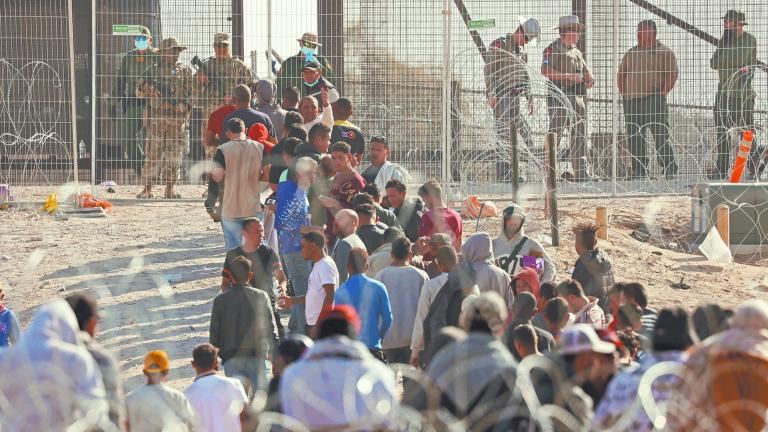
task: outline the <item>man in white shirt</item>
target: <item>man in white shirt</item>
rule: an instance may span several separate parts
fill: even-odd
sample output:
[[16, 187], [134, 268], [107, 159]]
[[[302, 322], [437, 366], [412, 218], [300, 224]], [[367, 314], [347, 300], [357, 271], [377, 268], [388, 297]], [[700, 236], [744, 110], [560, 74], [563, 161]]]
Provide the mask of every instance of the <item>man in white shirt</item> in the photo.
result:
[[328, 98], [328, 92], [325, 90], [321, 90], [320, 99], [323, 108], [321, 113], [317, 98], [313, 96], [305, 96], [301, 101], [299, 107], [299, 112], [304, 120], [303, 128], [308, 132], [316, 124], [321, 123], [332, 129], [334, 121], [333, 113]]
[[312, 261], [313, 265], [312, 270], [309, 276], [307, 295], [290, 297], [286, 296], [281, 297], [278, 304], [282, 309], [288, 309], [295, 304], [305, 304], [305, 312], [308, 334], [312, 335], [312, 327], [316, 325], [318, 318], [323, 310], [333, 306], [334, 293], [339, 284], [339, 273], [333, 260], [325, 254], [325, 237], [321, 232], [311, 231], [302, 235], [301, 250], [302, 257], [306, 260]]
[[195, 425], [196, 430], [211, 432], [221, 432], [236, 431], [241, 429], [241, 420], [245, 415], [245, 411], [248, 399], [243, 387], [239, 380], [218, 375], [218, 349], [209, 343], [203, 343], [194, 349], [192, 355], [193, 359], [191, 363], [196, 373], [195, 381], [183, 392], [196, 412]]
[[410, 176], [405, 168], [398, 164], [389, 161], [390, 153], [390, 148], [387, 137], [381, 135], [376, 135], [371, 138], [369, 150], [369, 157], [371, 164], [361, 174], [367, 183], [374, 183], [378, 187], [380, 191], [384, 191], [387, 183], [391, 180], [395, 179], [407, 184]]
[[163, 351], [150, 351], [145, 358], [143, 371], [147, 379], [147, 384], [132, 391], [126, 396], [127, 418], [127, 430], [134, 432], [173, 430], [183, 432], [189, 431], [193, 424], [194, 416], [191, 405], [183, 393], [164, 384], [169, 374], [169, 360], [167, 354]]

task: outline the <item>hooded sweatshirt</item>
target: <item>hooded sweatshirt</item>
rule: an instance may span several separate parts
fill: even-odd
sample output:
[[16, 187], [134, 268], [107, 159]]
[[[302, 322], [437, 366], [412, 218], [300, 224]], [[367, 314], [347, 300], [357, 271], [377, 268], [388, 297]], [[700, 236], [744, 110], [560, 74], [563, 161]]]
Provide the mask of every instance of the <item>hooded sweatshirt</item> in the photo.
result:
[[22, 335], [17, 345], [0, 355], [0, 370], [4, 371], [0, 380], [0, 397], [7, 399], [13, 410], [5, 410], [0, 418], [0, 429], [7, 431], [43, 430], [50, 431], [64, 430], [78, 420], [83, 420], [86, 416], [94, 420], [87, 425], [108, 422], [108, 407], [101, 375], [95, 361], [83, 344], [74, 312], [64, 300], [56, 300], [40, 307], [28, 329]]
[[494, 264], [494, 256], [491, 245], [491, 239], [489, 235], [485, 233], [476, 233], [469, 237], [461, 248], [462, 260], [471, 265], [474, 271], [476, 284], [479, 288], [480, 292], [495, 291], [505, 300], [508, 308], [511, 308], [514, 298], [510, 285], [511, 281], [510, 275], [495, 265]]
[[493, 240], [493, 252], [497, 265], [507, 271], [506, 266], [498, 265], [502, 262], [509, 262], [511, 258], [515, 258], [509, 256], [523, 239], [527, 238], [517, 255], [521, 256], [540, 255], [544, 261], [544, 267], [543, 272], [540, 276], [540, 282], [554, 282], [556, 275], [556, 268], [554, 264], [544, 248], [538, 241], [524, 234], [524, 228], [522, 228], [512, 238], [508, 238], [502, 226], [502, 231], [499, 237]]
[[606, 297], [608, 289], [614, 284], [614, 277], [612, 269], [612, 262], [606, 253], [599, 249], [593, 249], [580, 256], [575, 265], [572, 278], [580, 283], [584, 291], [585, 295], [597, 298], [600, 306], [605, 309], [606, 307]]

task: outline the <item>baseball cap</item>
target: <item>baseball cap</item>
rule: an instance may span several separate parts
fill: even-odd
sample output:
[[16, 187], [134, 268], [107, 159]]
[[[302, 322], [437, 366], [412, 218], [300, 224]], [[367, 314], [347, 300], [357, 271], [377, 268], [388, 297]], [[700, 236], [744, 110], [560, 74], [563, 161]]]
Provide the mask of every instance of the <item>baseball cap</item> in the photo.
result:
[[223, 44], [231, 45], [232, 41], [231, 40], [231, 35], [228, 33], [216, 33], [214, 36], [214, 45]]
[[153, 373], [164, 372], [169, 370], [169, 360], [166, 352], [161, 350], [156, 350], [148, 353], [145, 358], [144, 363], [144, 367], [143, 371], [146, 373]]
[[307, 42], [318, 46], [322, 46], [323, 45], [319, 43], [319, 38], [317, 34], [313, 32], [305, 32], [300, 39], [297, 39], [297, 41], [302, 42]]
[[732, 9], [727, 11], [725, 15], [721, 18], [724, 20], [730, 20], [736, 22], [740, 22], [746, 25], [744, 12], [739, 10]]
[[346, 305], [337, 305], [332, 307], [326, 307], [321, 313], [316, 324], [319, 328], [325, 320], [332, 319], [340, 319], [352, 325], [356, 332], [360, 332], [361, 326], [359, 317], [356, 311], [352, 306]]
[[446, 234], [442, 233], [436, 233], [431, 236], [429, 241], [431, 244], [452, 245], [451, 237]]
[[304, 69], [319, 70], [323, 70], [322, 66], [317, 60], [313, 59], [305, 62], [302, 70]]
[[593, 352], [605, 354], [611, 353], [615, 351], [615, 345], [609, 342], [601, 341], [593, 326], [588, 324], [575, 324], [564, 329], [560, 336], [558, 344], [558, 351], [560, 355], [573, 355], [588, 352]]
[[180, 45], [178, 41], [174, 38], [167, 38], [162, 40], [160, 44], [159, 49], [164, 50], [176, 49], [182, 51], [187, 49], [187, 47], [183, 46]]
[[273, 99], [275, 92], [275, 84], [270, 80], [265, 79], [261, 79], [256, 82], [255, 89], [256, 94], [263, 99]]

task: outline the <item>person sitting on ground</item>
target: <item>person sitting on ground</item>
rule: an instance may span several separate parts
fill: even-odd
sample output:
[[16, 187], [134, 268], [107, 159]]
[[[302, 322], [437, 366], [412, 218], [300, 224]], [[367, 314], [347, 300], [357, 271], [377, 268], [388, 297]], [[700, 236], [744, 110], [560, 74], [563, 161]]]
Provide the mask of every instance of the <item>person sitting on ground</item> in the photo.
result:
[[126, 397], [126, 410], [127, 414], [126, 429], [132, 431], [156, 431], [171, 430], [184, 432], [193, 429], [195, 414], [185, 394], [165, 384], [170, 370], [170, 364], [167, 353], [161, 350], [156, 350], [148, 353], [144, 360], [143, 372], [146, 377], [146, 384], [128, 393]]
[[109, 405], [109, 420], [118, 428], [122, 427], [124, 419], [124, 396], [119, 366], [113, 354], [96, 341], [96, 328], [100, 318], [96, 298], [84, 292], [69, 295], [65, 299], [75, 314], [84, 344], [96, 363], [100, 372]]
[[13, 347], [0, 349], [0, 371], [4, 371], [0, 380], [0, 398], [3, 408], [0, 417], [0, 428], [9, 431], [56, 431], [71, 430], [70, 426], [77, 424], [76, 428], [86, 428], [103, 423], [107, 420], [109, 407], [98, 366], [82, 341], [76, 317], [70, 306], [63, 300], [55, 300], [40, 306], [34, 314], [32, 321]]
[[589, 324], [599, 330], [607, 327], [607, 322], [603, 310], [599, 307], [597, 298], [586, 296], [579, 282], [573, 279], [569, 279], [559, 283], [556, 288], [559, 297], [565, 299], [568, 304], [569, 312], [575, 315], [574, 322]]
[[[522, 325], [531, 325], [531, 319], [536, 311], [536, 301], [533, 295], [528, 292], [524, 292], [516, 296], [513, 305], [510, 316], [511, 320], [502, 339], [517, 361], [521, 361], [523, 357], [521, 352], [516, 351], [515, 336], [515, 329]], [[538, 328], [534, 328], [537, 336], [537, 352], [549, 352], [555, 345], [554, 338], [551, 333]]]
[[282, 89], [281, 108], [289, 112], [298, 112], [299, 110], [300, 92], [298, 88], [293, 86], [289, 86]]
[[451, 238], [446, 234], [440, 233], [436, 233], [428, 238], [420, 238], [414, 246], [415, 254], [411, 259], [411, 265], [424, 271], [432, 278], [440, 274], [440, 269], [438, 268], [436, 254], [438, 249], [443, 246], [452, 246]]
[[600, 227], [593, 223], [581, 223], [574, 228], [575, 240], [575, 249], [579, 257], [576, 262], [572, 275], [572, 279], [577, 280], [582, 287], [586, 295], [597, 299], [600, 307], [606, 308], [606, 296], [609, 288], [614, 285], [614, 277], [611, 260], [606, 252], [598, 248], [597, 232]]
[[493, 253], [496, 260], [496, 265], [514, 276], [522, 267], [519, 257], [528, 256], [534, 256], [543, 259], [543, 271], [539, 276], [540, 282], [553, 282], [556, 277], [556, 267], [544, 248], [538, 241], [525, 235], [523, 227], [527, 217], [525, 210], [520, 205], [513, 203], [505, 207], [502, 213], [502, 233], [493, 240]]
[[507, 317], [507, 307], [504, 300], [494, 290], [481, 294], [472, 300], [464, 314], [463, 327], [469, 334], [466, 338], [448, 346], [439, 351], [432, 360], [426, 372], [435, 384], [442, 392], [441, 406], [463, 421], [469, 430], [523, 430], [533, 425], [526, 404], [519, 392], [514, 391], [514, 384], [516, 380], [516, 364], [513, 357], [499, 339], [504, 330], [504, 323]]
[[[653, 348], [652, 353], [646, 355], [638, 366], [625, 369], [617, 374], [610, 382], [601, 402], [596, 408], [591, 430], [608, 430], [628, 416], [632, 421], [625, 423], [626, 430], [649, 432], [657, 429], [644, 409], [635, 409], [640, 382], [649, 369], [660, 362], [672, 362], [682, 365], [688, 358], [687, 352], [696, 340], [690, 327], [688, 312], [681, 308], [662, 309], [659, 314], [652, 338]], [[657, 407], [668, 401], [674, 390], [682, 385], [681, 378], [675, 374], [663, 374], [652, 381], [650, 392]]]
[[410, 347], [418, 305], [422, 287], [429, 278], [426, 273], [408, 264], [411, 254], [411, 244], [407, 238], [401, 237], [392, 242], [391, 265], [380, 271], [375, 278], [384, 284], [388, 293], [392, 308], [393, 318], [393, 325], [383, 342], [384, 353], [388, 363], [400, 363], [407, 364], [411, 357]]
[[537, 356], [542, 355], [538, 349], [538, 337], [534, 327], [529, 324], [522, 324], [515, 327], [512, 333], [512, 340], [514, 343], [514, 350], [510, 350], [514, 353], [517, 353], [520, 358], [524, 359], [530, 356]]
[[331, 139], [332, 142], [344, 142], [350, 145], [354, 158], [352, 167], [357, 168], [361, 163], [365, 148], [365, 138], [363, 133], [360, 128], [349, 121], [353, 113], [353, 106], [351, 100], [345, 97], [341, 97], [336, 102], [332, 104], [333, 115], [335, 120], [333, 124]]
[[[333, 308], [326, 308], [318, 319], [315, 344], [309, 348], [302, 358], [284, 370], [280, 384], [280, 399], [284, 414], [297, 420], [309, 430], [345, 430], [349, 428], [363, 426], [372, 430], [388, 430], [394, 422], [398, 406], [395, 373], [372, 355], [363, 343], [355, 340], [360, 327], [360, 322], [353, 308], [347, 305], [341, 305]], [[365, 391], [348, 391], [359, 388], [361, 382], [366, 382]]]
[[461, 259], [471, 265], [473, 269], [476, 283], [482, 292], [493, 291], [497, 292], [506, 302], [508, 308], [511, 308], [514, 300], [514, 296], [511, 288], [511, 278], [509, 274], [493, 264], [494, 258], [491, 245], [492, 243], [490, 236], [486, 233], [476, 233], [469, 237], [461, 248]]
[[556, 297], [555, 285], [550, 282], [545, 282], [540, 285], [539, 294], [537, 301], [537, 312], [531, 320], [532, 324], [536, 327], [546, 330], [547, 326], [544, 316], [544, 312], [550, 300]]
[[[380, 223], [382, 223], [388, 227], [396, 227], [402, 229], [402, 227], [397, 217], [392, 210], [386, 209], [381, 205], [382, 201], [381, 190], [375, 183], [367, 183], [361, 191], [361, 194], [367, 194], [371, 199], [370, 203], [366, 198], [366, 203], [372, 204], [376, 210], [376, 214]], [[358, 203], [362, 204], [363, 202]]]
[[411, 341], [411, 355], [410, 364], [418, 368], [421, 354], [425, 350], [424, 331], [424, 322], [431, 307], [433, 301], [437, 295], [447, 282], [449, 274], [453, 268], [458, 264], [458, 258], [456, 252], [450, 245], [445, 245], [436, 249], [436, 255], [437, 267], [439, 274], [425, 282], [421, 289], [413, 330]]
[[361, 330], [358, 336], [359, 340], [364, 343], [375, 357], [383, 362], [385, 358], [382, 348], [382, 340], [387, 334], [393, 322], [393, 314], [387, 289], [383, 283], [364, 275], [368, 257], [364, 249], [358, 249], [350, 250], [348, 264], [349, 279], [336, 290], [334, 297], [334, 304], [339, 305], [345, 304], [354, 307], [361, 321]]
[[365, 275], [373, 279], [379, 271], [390, 265], [392, 258], [391, 259], [392, 242], [398, 238], [404, 237], [403, 232], [397, 228], [388, 228], [384, 233], [382, 245], [374, 251], [374, 253], [369, 256], [367, 269]]
[[445, 202], [441, 185], [435, 179], [425, 182], [418, 190], [418, 195], [423, 200], [428, 211], [423, 214], [418, 234], [421, 237], [427, 236], [428, 237], [435, 233], [442, 233], [447, 234], [451, 237], [454, 248], [457, 250], [461, 249], [463, 227], [461, 217], [458, 212], [448, 207]]
[[[327, 210], [327, 217], [329, 222], [332, 223], [336, 213], [342, 209], [352, 209], [351, 199], [365, 186], [365, 182], [361, 176], [353, 169], [351, 163], [352, 157], [349, 145], [342, 142], [332, 144], [330, 151], [334, 168], [336, 172], [333, 178], [330, 188], [330, 196], [320, 197], [320, 202]], [[335, 239], [334, 233], [330, 230], [327, 230], [326, 233], [332, 243]]]
[[633, 283], [627, 283], [623, 285], [620, 298], [620, 304], [624, 305], [625, 304], [635, 305], [640, 308], [641, 314], [642, 329], [641, 333], [648, 337], [653, 333], [657, 316], [657, 312], [655, 310], [648, 308], [648, 299], [645, 287], [639, 283], [635, 282]]
[[334, 221], [334, 233], [337, 239], [336, 243], [331, 251], [331, 255], [336, 266], [339, 271], [339, 284], [343, 284], [347, 279], [348, 275], [347, 270], [347, 266], [350, 250], [357, 248], [365, 249], [365, 245], [357, 235], [356, 232], [359, 221], [357, 215], [354, 211], [347, 209], [343, 209], [338, 212]]
[[564, 328], [572, 323], [575, 318], [568, 310], [568, 304], [564, 298], [556, 297], [548, 302], [544, 312], [544, 319], [546, 323], [546, 330], [548, 331], [557, 339]]
[[315, 231], [309, 231], [302, 235], [301, 248], [301, 255], [304, 259], [312, 262], [312, 268], [308, 280], [308, 287], [306, 295], [287, 296], [280, 298], [279, 303], [283, 309], [289, 309], [296, 304], [305, 304], [305, 311], [307, 332], [311, 337], [313, 333], [313, 328], [316, 324], [322, 310], [333, 305], [335, 288], [339, 285], [339, 273], [334, 260], [325, 254], [326, 238], [322, 233]]
[[253, 279], [252, 262], [244, 256], [237, 256], [229, 263], [229, 273], [232, 283], [228, 290], [215, 297], [211, 314], [209, 341], [214, 347], [218, 348], [226, 376], [240, 378], [249, 394], [253, 394], [258, 390], [265, 390], [268, 384], [269, 356], [276, 346], [279, 339], [278, 330], [269, 295], [262, 290], [252, 287], [249, 282]]
[[355, 207], [355, 211], [358, 217], [359, 223], [356, 233], [363, 243], [367, 252], [371, 254], [383, 244], [384, 240], [384, 233], [386, 228], [383, 229], [376, 224], [376, 213], [374, 207], [369, 204], [363, 204]]
[[258, 218], [247, 218], [243, 223], [242, 236], [244, 240], [242, 245], [227, 252], [224, 262], [222, 271], [221, 292], [225, 292], [235, 283], [231, 269], [232, 260], [241, 256], [248, 259], [252, 267], [252, 275], [249, 281], [249, 285], [266, 293], [269, 297], [279, 334], [283, 336], [283, 328], [279, 318], [275, 304], [275, 285], [277, 285], [279, 295], [285, 293], [287, 279], [282, 267], [280, 259], [275, 251], [263, 243], [264, 225]]
[[279, 388], [282, 375], [286, 368], [300, 359], [306, 351], [314, 345], [313, 340], [306, 335], [293, 333], [288, 335], [279, 344], [277, 350], [277, 355], [273, 363], [273, 376], [269, 383], [267, 404], [264, 411], [282, 413], [282, 408], [280, 404]]
[[191, 365], [195, 372], [195, 378], [192, 384], [183, 391], [185, 395], [196, 414], [194, 430], [209, 431], [235, 431], [241, 429], [241, 422], [247, 415], [248, 396], [239, 380], [222, 376], [218, 372], [218, 350], [209, 343], [204, 343], [195, 347], [192, 353]]
[[0, 347], [7, 347], [17, 342], [20, 336], [20, 329], [17, 318], [13, 311], [5, 307], [4, 303], [5, 297], [5, 288], [0, 284]]
[[392, 180], [398, 180], [405, 184], [409, 183], [409, 175], [406, 169], [400, 165], [389, 161], [390, 153], [390, 147], [387, 138], [382, 135], [376, 135], [371, 138], [369, 150], [369, 159], [371, 163], [361, 174], [367, 183], [374, 183], [381, 190], [385, 189], [388, 182]]
[[383, 205], [391, 210], [396, 216], [407, 238], [412, 242], [416, 242], [420, 236], [421, 221], [424, 211], [424, 203], [419, 197], [407, 198], [407, 185], [401, 181], [397, 180], [390, 180], [385, 187], [386, 201]]

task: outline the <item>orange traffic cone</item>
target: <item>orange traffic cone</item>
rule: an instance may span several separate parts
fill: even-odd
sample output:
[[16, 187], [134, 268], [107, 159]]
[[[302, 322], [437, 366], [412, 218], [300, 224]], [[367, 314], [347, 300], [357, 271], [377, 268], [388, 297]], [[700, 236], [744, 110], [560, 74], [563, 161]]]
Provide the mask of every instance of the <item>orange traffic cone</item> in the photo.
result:
[[751, 148], [753, 140], [753, 132], [750, 130], [746, 130], [743, 134], [736, 160], [735, 161], [733, 171], [730, 180], [731, 183], [739, 183], [743, 174], [744, 170]]

